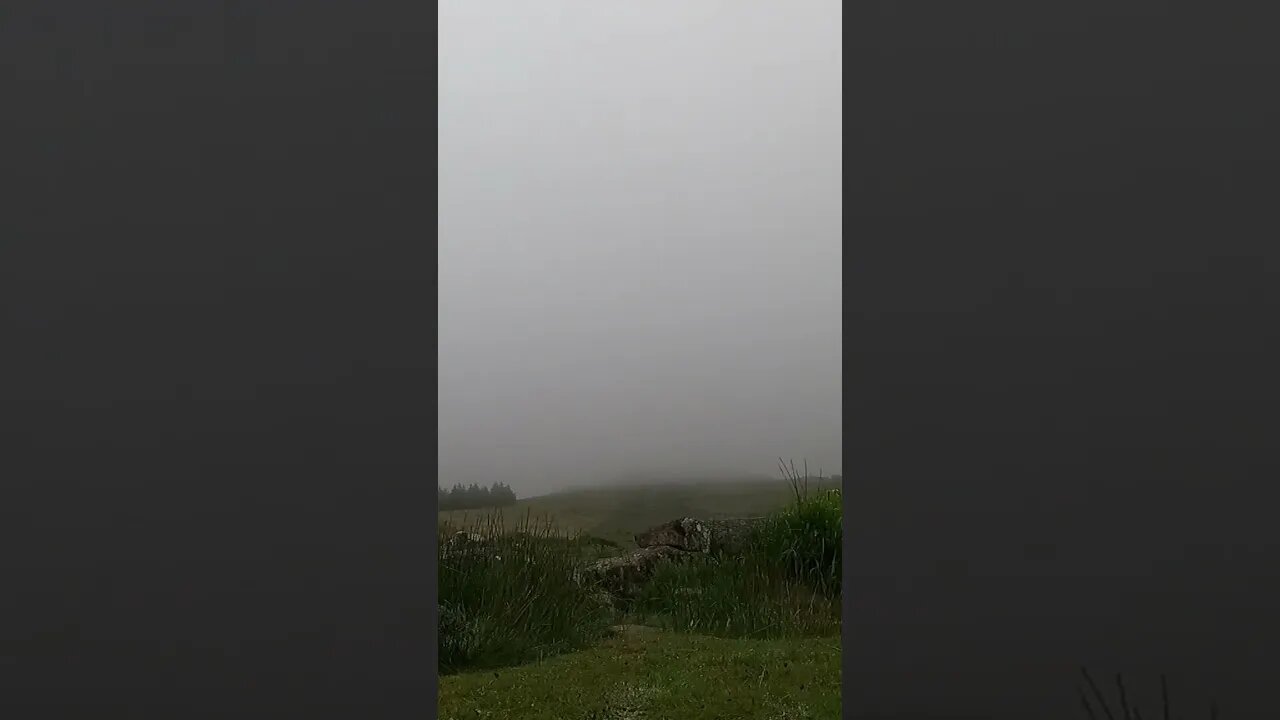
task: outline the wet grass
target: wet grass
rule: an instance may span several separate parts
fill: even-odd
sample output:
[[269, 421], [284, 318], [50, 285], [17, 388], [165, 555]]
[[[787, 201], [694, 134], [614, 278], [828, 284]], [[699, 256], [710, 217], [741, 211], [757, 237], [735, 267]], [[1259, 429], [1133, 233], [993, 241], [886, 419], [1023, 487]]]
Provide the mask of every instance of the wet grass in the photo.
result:
[[441, 719], [500, 718], [547, 720], [655, 720], [662, 718], [725, 718], [775, 720], [834, 720], [841, 717], [840, 650], [838, 638], [820, 638], [764, 640], [719, 638], [626, 626], [592, 648], [516, 668], [463, 673], [441, 679], [438, 711]]
[[[440, 667], [443, 675], [463, 670], [511, 666], [586, 647], [602, 638], [610, 625], [619, 622], [646, 623], [672, 630], [729, 637], [791, 638], [839, 635], [840, 623], [841, 493], [837, 490], [810, 492], [799, 475], [790, 479], [793, 500], [767, 517], [745, 552], [737, 556], [707, 557], [661, 567], [640, 597], [627, 601], [608, 598], [598, 589], [575, 582], [575, 569], [588, 560], [623, 552], [625, 548], [610, 539], [560, 531], [553, 522], [527, 515], [513, 527], [505, 527], [503, 513], [464, 516], [464, 524], [441, 523], [439, 534]], [[482, 539], [479, 543], [454, 544], [458, 533]]]
[[[794, 493], [786, 481], [754, 479], [693, 481], [625, 485], [616, 487], [579, 489], [519, 500], [515, 505], [486, 511], [452, 511], [438, 513], [439, 522], [458, 526], [473, 522], [476, 516], [496, 512], [502, 514], [512, 526], [527, 516], [552, 520], [557, 531], [565, 534], [582, 533], [607, 539], [625, 546], [631, 546], [634, 534], [684, 515], [704, 519], [761, 516], [779, 509], [794, 499]], [[828, 480], [810, 479], [810, 491], [839, 489], [839, 484]]]
[[838, 489], [811, 493], [797, 483], [793, 503], [767, 517], [745, 552], [738, 556], [708, 557], [699, 561], [667, 565], [659, 569], [630, 610], [637, 618], [671, 630], [734, 637], [786, 638], [839, 635], [841, 622], [842, 498]]
[[[586, 647], [604, 637], [615, 618], [613, 610], [591, 589], [573, 581], [575, 568], [584, 560], [600, 553], [600, 545], [580, 536], [566, 537], [556, 534], [551, 526], [527, 520], [508, 533], [501, 523], [500, 514], [479, 517], [465, 527], [442, 525], [439, 530], [439, 665], [441, 674], [449, 674], [460, 670], [499, 667], [534, 661], [559, 653]], [[454, 537], [459, 531], [481, 537], [481, 543], [454, 545]]]

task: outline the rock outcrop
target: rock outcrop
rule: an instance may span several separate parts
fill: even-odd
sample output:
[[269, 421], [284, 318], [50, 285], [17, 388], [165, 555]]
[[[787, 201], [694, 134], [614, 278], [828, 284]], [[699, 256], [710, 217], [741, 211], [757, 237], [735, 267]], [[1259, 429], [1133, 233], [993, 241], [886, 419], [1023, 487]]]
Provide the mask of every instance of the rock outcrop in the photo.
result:
[[753, 532], [764, 518], [740, 518], [705, 520], [685, 517], [655, 527], [634, 537], [638, 547], [642, 548], [664, 546], [676, 548], [688, 552], [739, 554], [745, 550]]
[[454, 534], [444, 541], [441, 555], [443, 558], [462, 557], [483, 553], [486, 549], [487, 543], [483, 536], [473, 532], [459, 531]]
[[634, 598], [662, 563], [689, 559], [723, 553], [735, 554], [744, 550], [761, 518], [740, 518], [708, 521], [685, 517], [655, 527], [634, 537], [638, 547], [625, 555], [598, 560], [581, 567], [577, 580], [597, 584], [616, 598]]
[[676, 548], [665, 546], [658, 546], [637, 549], [621, 556], [606, 558], [589, 563], [579, 570], [578, 577], [579, 582], [596, 584], [614, 597], [623, 598], [635, 597], [661, 563], [686, 559], [689, 554]]
[[[625, 554], [589, 562], [579, 567], [574, 577], [579, 583], [594, 585], [604, 595], [599, 596], [603, 605], [606, 598], [635, 598], [662, 563], [685, 561], [724, 554], [736, 555], [743, 552], [763, 518], [738, 518], [707, 520], [684, 517], [654, 527], [635, 536], [636, 548]], [[441, 557], [450, 560], [462, 560], [480, 557], [491, 551], [493, 545], [490, 539], [473, 532], [460, 531], [443, 540]]]

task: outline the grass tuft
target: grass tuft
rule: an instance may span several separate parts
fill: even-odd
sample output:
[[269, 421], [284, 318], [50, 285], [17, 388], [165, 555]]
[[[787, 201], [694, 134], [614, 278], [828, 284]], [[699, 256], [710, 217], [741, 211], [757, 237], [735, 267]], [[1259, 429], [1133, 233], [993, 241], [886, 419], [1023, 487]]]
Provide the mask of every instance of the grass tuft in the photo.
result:
[[[527, 518], [512, 534], [504, 531], [500, 514], [493, 513], [461, 528], [447, 523], [439, 527], [439, 661], [441, 674], [511, 665], [539, 660], [554, 654], [584, 648], [604, 637], [615, 618], [613, 608], [591, 589], [573, 581], [574, 572], [584, 557], [592, 557], [594, 544], [582, 538], [558, 536], [549, 523], [534, 523]], [[472, 533], [481, 538], [480, 542], [455, 543], [458, 532]]]
[[701, 561], [660, 567], [631, 609], [636, 616], [667, 629], [726, 637], [780, 638], [838, 635], [841, 621], [842, 499], [839, 489], [810, 493], [807, 471], [802, 476], [792, 466], [780, 465], [794, 493], [791, 504], [768, 516], [754, 535], [748, 548], [741, 556], [707, 557]]

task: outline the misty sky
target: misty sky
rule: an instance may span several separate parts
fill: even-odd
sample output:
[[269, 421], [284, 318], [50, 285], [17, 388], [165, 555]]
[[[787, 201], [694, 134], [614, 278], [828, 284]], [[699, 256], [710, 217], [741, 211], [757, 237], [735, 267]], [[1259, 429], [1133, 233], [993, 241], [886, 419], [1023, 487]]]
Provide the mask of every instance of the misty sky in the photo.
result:
[[523, 496], [631, 473], [771, 473], [781, 455], [837, 472], [841, 470], [841, 4], [834, 0], [789, 3], [688, 0], [645, 2], [449, 0], [439, 8], [439, 458], [441, 483], [504, 480]]

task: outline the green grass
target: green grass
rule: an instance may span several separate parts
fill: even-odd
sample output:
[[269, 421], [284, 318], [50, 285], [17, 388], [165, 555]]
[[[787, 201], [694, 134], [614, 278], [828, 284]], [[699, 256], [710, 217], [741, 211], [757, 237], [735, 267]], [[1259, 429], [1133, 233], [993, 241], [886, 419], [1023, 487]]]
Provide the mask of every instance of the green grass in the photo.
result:
[[[778, 510], [793, 500], [793, 491], [784, 481], [751, 479], [695, 481], [627, 485], [604, 488], [580, 489], [519, 500], [515, 505], [493, 510], [441, 512], [438, 517], [440, 522], [461, 525], [496, 512], [506, 518], [508, 527], [527, 515], [540, 521], [550, 520], [558, 531], [568, 534], [579, 532], [610, 540], [626, 547], [634, 547], [633, 536], [656, 525], [684, 516], [706, 519], [759, 516]], [[813, 492], [838, 487], [829, 481], [813, 482], [810, 488]]]
[[506, 670], [469, 672], [440, 678], [439, 717], [446, 720], [485, 718], [520, 720], [683, 720], [694, 718], [785, 720], [840, 718], [840, 649], [838, 637], [776, 640], [728, 639], [628, 627], [589, 649]]
[[791, 580], [808, 585], [824, 595], [838, 597], [841, 591], [843, 532], [843, 504], [841, 490], [821, 490], [813, 493], [809, 488], [801, 486], [799, 478], [792, 478], [795, 500], [781, 511], [771, 514], [762, 534], [763, 552], [770, 560], [780, 559]]
[[792, 580], [773, 567], [767, 566], [756, 557], [704, 561], [666, 567], [658, 571], [630, 611], [632, 620], [674, 631], [707, 634], [721, 637], [778, 638], [838, 636], [841, 625], [840, 597], [827, 595]]
[[[440, 569], [440, 717], [624, 720], [695, 717], [792, 719], [840, 717], [839, 661], [841, 493], [773, 482], [767, 489], [756, 483], [730, 503], [734, 486], [637, 486], [550, 496], [514, 509], [525, 514], [516, 524], [505, 521], [517, 512], [442, 513]], [[632, 534], [682, 516], [706, 518], [769, 514], [748, 551], [737, 557], [705, 557], [662, 567], [636, 600], [602, 603], [598, 589], [574, 582], [574, 571], [584, 560], [622, 552], [634, 545]], [[451, 534], [462, 528], [489, 537], [483, 553], [462, 557], [443, 551]], [[558, 518], [573, 517], [578, 527], [557, 528]]]
[[539, 659], [558, 653], [586, 647], [602, 638], [615, 618], [614, 612], [597, 594], [573, 581], [574, 572], [580, 563], [597, 552], [599, 547], [583, 538], [558, 538], [550, 527], [524, 523], [508, 533], [496, 515], [486, 523], [473, 524], [467, 528], [489, 539], [481, 552], [450, 556], [444, 548], [457, 528], [441, 524], [439, 531], [439, 667], [442, 675], [465, 669], [500, 667]]
[[840, 491], [803, 492], [798, 489], [792, 504], [770, 515], [745, 553], [734, 557], [708, 557], [699, 561], [667, 565], [659, 569], [629, 610], [638, 620], [672, 630], [730, 637], [778, 638], [839, 635], [842, 617], [841, 602], [842, 504]]

